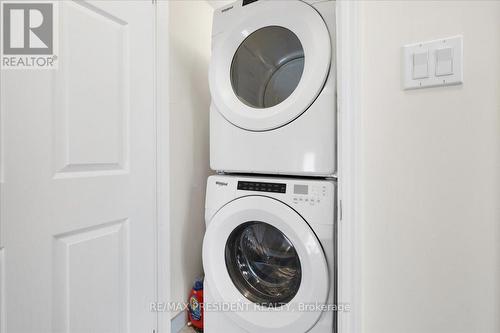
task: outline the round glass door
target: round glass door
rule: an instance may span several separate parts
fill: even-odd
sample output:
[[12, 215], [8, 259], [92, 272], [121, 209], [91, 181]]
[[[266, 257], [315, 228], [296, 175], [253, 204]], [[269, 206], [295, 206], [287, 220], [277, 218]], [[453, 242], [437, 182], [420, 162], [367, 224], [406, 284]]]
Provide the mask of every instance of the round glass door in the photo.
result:
[[214, 304], [239, 304], [252, 311], [229, 311], [223, 313], [246, 332], [274, 333], [289, 332], [308, 332], [321, 315], [323, 311], [283, 311], [284, 307], [278, 306], [284, 304], [292, 310], [301, 304], [326, 303], [328, 297], [330, 277], [325, 254], [318, 238], [307, 222], [297, 212], [287, 205], [277, 200], [257, 195], [236, 198], [222, 207], [210, 218], [203, 243], [203, 264], [205, 272], [206, 290]]
[[301, 264], [297, 253], [292, 243], [281, 231], [267, 223], [259, 222], [247, 222], [236, 228], [230, 235], [226, 243], [225, 252], [226, 266], [231, 279], [238, 290], [250, 301], [265, 306], [278, 307], [291, 301], [297, 293], [300, 287], [302, 275]]
[[233, 58], [231, 66], [231, 82], [233, 90], [239, 99], [248, 106], [259, 109], [272, 107], [279, 104], [289, 97], [298, 86], [304, 70], [304, 50], [298, 37], [291, 30], [278, 26], [268, 26], [255, 31], [246, 38], [238, 48]]
[[321, 15], [310, 5], [302, 1], [259, 1], [243, 9], [244, 15], [225, 20], [213, 37], [213, 47], [209, 70], [209, 82], [214, 110], [235, 126], [249, 131], [270, 131], [286, 125], [295, 120], [312, 105], [324, 87], [330, 72], [332, 49], [331, 37], [326, 24]]

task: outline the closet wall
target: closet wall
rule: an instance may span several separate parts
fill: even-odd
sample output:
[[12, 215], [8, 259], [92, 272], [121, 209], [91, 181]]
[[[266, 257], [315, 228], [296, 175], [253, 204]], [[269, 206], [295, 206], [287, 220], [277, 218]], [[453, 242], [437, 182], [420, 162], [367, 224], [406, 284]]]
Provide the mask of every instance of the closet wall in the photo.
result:
[[[363, 208], [362, 212], [362, 331], [368, 333], [441, 333], [500, 332], [500, 1], [366, 1], [361, 3], [362, 105], [363, 124], [362, 137]], [[401, 48], [404, 44], [453, 36], [462, 33], [464, 44], [464, 82], [462, 86], [403, 91], [401, 87]]]
[[[186, 0], [184, 1], [169, 1], [170, 61], [170, 101], [169, 105], [170, 119], [170, 223], [171, 283], [171, 302], [186, 302], [194, 278], [202, 274], [201, 246], [205, 229], [204, 212], [206, 179], [210, 173], [209, 168], [209, 115], [210, 97], [208, 85], [208, 65], [211, 47], [211, 32], [213, 9], [207, 1]], [[179, 312], [173, 312], [172, 317], [176, 316]]]

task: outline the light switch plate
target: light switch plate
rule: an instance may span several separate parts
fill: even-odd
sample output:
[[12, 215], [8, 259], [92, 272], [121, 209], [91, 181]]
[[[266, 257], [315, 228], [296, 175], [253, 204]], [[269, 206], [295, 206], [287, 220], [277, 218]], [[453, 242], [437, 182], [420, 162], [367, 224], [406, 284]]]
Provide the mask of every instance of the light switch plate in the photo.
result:
[[[415, 89], [442, 86], [457, 85], [463, 83], [463, 36], [456, 36], [448, 38], [405, 45], [402, 52], [403, 78], [403, 85], [404, 89]], [[428, 74], [426, 78], [421, 75], [415, 75], [415, 73], [421, 73], [421, 67], [416, 69], [414, 58], [424, 53], [428, 53]], [[440, 61], [438, 64], [438, 55]], [[448, 57], [451, 56], [451, 61]]]

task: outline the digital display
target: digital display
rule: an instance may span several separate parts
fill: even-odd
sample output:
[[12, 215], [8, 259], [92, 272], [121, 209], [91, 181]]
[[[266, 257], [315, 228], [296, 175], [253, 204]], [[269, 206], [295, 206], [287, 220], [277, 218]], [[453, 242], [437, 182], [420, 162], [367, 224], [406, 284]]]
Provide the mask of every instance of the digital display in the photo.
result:
[[255, 191], [263, 192], [286, 193], [286, 184], [274, 183], [253, 182], [247, 181], [239, 181], [238, 184], [238, 190]]
[[294, 185], [294, 194], [307, 195], [308, 193], [308, 185]]

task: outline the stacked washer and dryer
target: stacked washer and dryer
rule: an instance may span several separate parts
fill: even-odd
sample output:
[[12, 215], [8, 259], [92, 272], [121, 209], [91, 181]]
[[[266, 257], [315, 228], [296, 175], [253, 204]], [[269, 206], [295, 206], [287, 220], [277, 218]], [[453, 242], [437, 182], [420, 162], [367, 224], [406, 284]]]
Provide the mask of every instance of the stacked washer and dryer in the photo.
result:
[[208, 178], [206, 205], [206, 233], [203, 246], [203, 264], [205, 272], [205, 333], [302, 333], [307, 332], [326, 333], [335, 332], [336, 315], [334, 311], [336, 284], [335, 254], [336, 250], [336, 137], [335, 26], [335, 2], [327, 0], [240, 0], [216, 10], [213, 21], [212, 54], [209, 77], [212, 102], [210, 113], [210, 140], [211, 168], [219, 174]]

